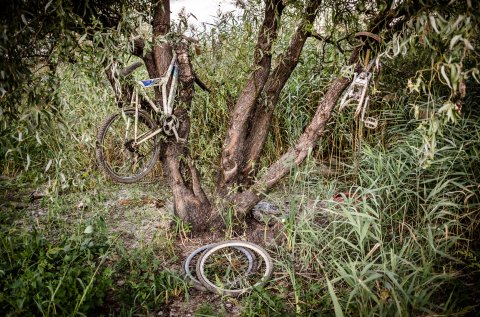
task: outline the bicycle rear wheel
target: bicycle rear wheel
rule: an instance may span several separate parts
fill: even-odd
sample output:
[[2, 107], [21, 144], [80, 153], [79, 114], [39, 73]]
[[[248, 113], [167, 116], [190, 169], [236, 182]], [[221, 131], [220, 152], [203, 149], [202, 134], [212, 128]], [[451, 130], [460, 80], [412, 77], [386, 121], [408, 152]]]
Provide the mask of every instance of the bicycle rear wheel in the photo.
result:
[[[160, 147], [159, 146], [160, 141], [157, 135], [138, 145], [134, 144], [135, 132], [135, 109], [128, 109], [108, 116], [102, 123], [97, 133], [96, 154], [98, 163], [102, 170], [114, 181], [121, 183], [133, 183], [138, 181], [147, 175], [153, 168], [158, 159]], [[154, 121], [146, 111], [139, 109], [138, 113], [137, 132], [137, 137], [149, 131], [154, 130], [157, 126]]]

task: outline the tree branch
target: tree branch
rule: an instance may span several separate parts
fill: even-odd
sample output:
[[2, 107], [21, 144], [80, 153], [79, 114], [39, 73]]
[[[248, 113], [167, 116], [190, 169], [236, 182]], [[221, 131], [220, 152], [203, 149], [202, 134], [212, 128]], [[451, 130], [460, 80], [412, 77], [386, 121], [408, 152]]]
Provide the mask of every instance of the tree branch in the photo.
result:
[[122, 69], [118, 72], [118, 75], [122, 77], [125, 77], [129, 75], [134, 72], [137, 68], [141, 67], [144, 64], [141, 62], [136, 62]]
[[341, 41], [332, 41], [329, 37], [325, 37], [311, 29], [308, 35], [322, 42], [324, 42], [330, 44], [334, 46], [343, 54], [345, 53], [344, 51], [338, 43]]
[[195, 83], [203, 90], [209, 92], [207, 93], [211, 93], [211, 91], [205, 83], [204, 84], [195, 72], [193, 74], [195, 79]]

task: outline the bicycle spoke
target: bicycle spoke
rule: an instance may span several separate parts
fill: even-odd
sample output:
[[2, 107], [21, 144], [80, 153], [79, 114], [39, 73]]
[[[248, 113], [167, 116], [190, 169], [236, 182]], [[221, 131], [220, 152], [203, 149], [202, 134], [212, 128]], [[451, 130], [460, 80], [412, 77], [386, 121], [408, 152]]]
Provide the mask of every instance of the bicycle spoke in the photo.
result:
[[[116, 178], [126, 179], [133, 178], [146, 173], [152, 168], [155, 163], [155, 159], [159, 153], [157, 147], [158, 141], [158, 137], [153, 137], [137, 145], [131, 134], [135, 119], [135, 111], [127, 110], [112, 118], [103, 135], [101, 144], [103, 155], [103, 161], [108, 172], [113, 174]], [[137, 131], [139, 135], [151, 133], [155, 126], [146, 114], [140, 113], [137, 123]]]
[[251, 275], [248, 271], [249, 265], [248, 258], [240, 250], [233, 248], [225, 248], [210, 257], [205, 265], [205, 274], [211, 281], [215, 281], [215, 284], [225, 289], [231, 289], [249, 287], [251, 284], [248, 278]]

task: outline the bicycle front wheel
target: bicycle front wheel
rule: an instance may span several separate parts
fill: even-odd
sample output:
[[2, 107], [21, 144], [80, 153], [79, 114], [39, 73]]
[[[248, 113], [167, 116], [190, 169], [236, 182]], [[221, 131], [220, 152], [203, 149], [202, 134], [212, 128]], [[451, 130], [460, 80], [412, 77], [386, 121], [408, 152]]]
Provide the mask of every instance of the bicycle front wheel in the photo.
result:
[[157, 135], [145, 141], [140, 144], [136, 144], [135, 136], [137, 137], [154, 130], [158, 127], [146, 111], [139, 109], [135, 135], [135, 109], [128, 109], [111, 115], [104, 120], [99, 129], [97, 134], [96, 155], [98, 163], [102, 170], [114, 181], [121, 183], [133, 183], [138, 181], [144, 177], [153, 169], [158, 158], [160, 149], [159, 145], [160, 141]]

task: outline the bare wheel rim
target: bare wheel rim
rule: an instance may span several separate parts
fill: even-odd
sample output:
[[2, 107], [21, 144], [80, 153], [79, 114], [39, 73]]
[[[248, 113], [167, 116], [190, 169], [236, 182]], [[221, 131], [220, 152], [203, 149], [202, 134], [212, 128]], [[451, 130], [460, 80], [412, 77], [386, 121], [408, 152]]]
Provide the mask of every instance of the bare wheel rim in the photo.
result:
[[[198, 248], [191, 253], [183, 263], [183, 269], [186, 275], [192, 282], [193, 287], [201, 291], [206, 291], [208, 290], [198, 279], [194, 277], [190, 269], [190, 265], [192, 261], [196, 256], [205, 251], [217, 245], [217, 242], [212, 244], [205, 245]], [[251, 273], [255, 268], [255, 263], [256, 259], [254, 254], [250, 252], [248, 248], [236, 247], [236, 249], [243, 253], [248, 260], [248, 265], [246, 273], [247, 274]]]
[[[221, 294], [228, 295], [237, 296], [254, 288], [263, 285], [271, 276], [273, 269], [273, 263], [268, 253], [264, 249], [257, 245], [249, 242], [232, 240], [220, 243], [205, 251], [201, 256], [197, 262], [196, 269], [197, 276], [202, 285], [211, 291]], [[240, 287], [232, 289], [224, 286], [230, 286], [222, 281], [219, 282], [217, 273], [209, 274], [208, 270], [208, 266], [211, 261], [211, 257], [220, 251], [229, 248], [237, 248], [242, 247], [248, 249], [257, 254], [262, 261], [257, 263], [259, 265], [251, 271], [256, 274], [247, 273], [243, 272], [243, 276], [244, 280]], [[211, 281], [215, 278], [215, 282]], [[242, 272], [240, 272], [241, 277]]]

